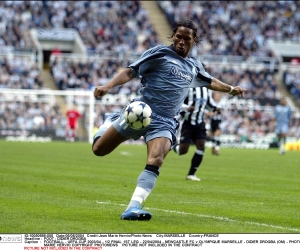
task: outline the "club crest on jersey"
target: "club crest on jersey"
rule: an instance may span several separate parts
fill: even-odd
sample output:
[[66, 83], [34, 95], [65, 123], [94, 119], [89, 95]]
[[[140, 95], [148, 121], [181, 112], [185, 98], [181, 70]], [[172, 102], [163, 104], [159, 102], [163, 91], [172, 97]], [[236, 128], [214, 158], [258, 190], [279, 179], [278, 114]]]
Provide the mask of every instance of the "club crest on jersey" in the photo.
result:
[[193, 79], [193, 75], [186, 71], [179, 69], [178, 67], [172, 66], [170, 71], [170, 75], [174, 76], [175, 78], [184, 80], [190, 83], [191, 83], [192, 79]]

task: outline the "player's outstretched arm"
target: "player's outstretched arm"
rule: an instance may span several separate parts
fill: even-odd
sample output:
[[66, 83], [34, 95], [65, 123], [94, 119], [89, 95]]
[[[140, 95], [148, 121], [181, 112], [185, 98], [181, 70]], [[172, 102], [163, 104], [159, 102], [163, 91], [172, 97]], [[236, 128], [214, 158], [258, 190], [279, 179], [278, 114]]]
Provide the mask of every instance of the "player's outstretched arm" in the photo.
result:
[[244, 93], [246, 89], [241, 88], [240, 86], [236, 86], [234, 87], [223, 82], [215, 78], [213, 78], [211, 84], [206, 87], [212, 90], [223, 92], [227, 93], [234, 96], [239, 95], [242, 97], [244, 97]]
[[126, 83], [132, 79], [132, 73], [130, 68], [126, 68], [117, 74], [109, 81], [105, 84], [106, 85], [96, 87], [94, 91], [94, 96], [96, 97], [100, 97], [106, 95], [109, 90], [115, 87]]

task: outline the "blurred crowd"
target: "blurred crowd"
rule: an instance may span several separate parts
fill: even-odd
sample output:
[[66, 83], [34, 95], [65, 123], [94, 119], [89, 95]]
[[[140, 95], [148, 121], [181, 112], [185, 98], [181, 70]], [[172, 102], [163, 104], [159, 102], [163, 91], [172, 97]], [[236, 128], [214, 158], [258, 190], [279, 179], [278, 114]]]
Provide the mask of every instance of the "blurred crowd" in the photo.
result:
[[10, 57], [0, 57], [0, 88], [21, 89], [39, 89], [43, 88], [43, 82], [41, 78], [41, 73], [38, 67], [37, 63], [30, 64], [27, 58], [17, 57], [10, 58]]
[[0, 46], [10, 46], [15, 48], [15, 50], [22, 49], [32, 49], [35, 45], [30, 37], [29, 32], [30, 28], [36, 27], [34, 20], [38, 15], [41, 20], [43, 15], [41, 11], [42, 1], [0, 1]]
[[149, 20], [148, 13], [140, 5], [140, 1], [0, 1], [0, 45], [13, 46], [16, 48], [32, 48], [34, 44], [29, 35], [29, 30], [33, 28], [72, 28], [77, 30], [86, 46], [87, 52], [92, 53], [103, 54], [110, 51], [117, 52], [121, 52], [142, 51], [159, 43], [158, 37]]
[[[92, 59], [88, 62], [75, 61], [64, 59], [59, 60], [56, 56], [53, 61], [49, 63], [51, 68], [51, 73], [58, 89], [63, 90], [69, 89], [82, 90], [93, 90], [95, 86], [102, 85], [106, 83], [115, 74], [123, 68], [124, 63], [119, 60], [113, 59]], [[121, 93], [125, 94], [136, 93], [137, 95], [140, 85], [139, 80], [135, 79], [125, 84], [126, 85], [119, 86], [111, 90], [110, 93]]]
[[[30, 28], [73, 28], [78, 31], [90, 55], [103, 55], [109, 52], [140, 54], [147, 49], [161, 43], [149, 20], [147, 11], [142, 8], [139, 1], [0, 1], [0, 46], [12, 46], [18, 49], [34, 48], [34, 44], [29, 35]], [[205, 1], [201, 2], [193, 1], [157, 1], [172, 26], [182, 17], [191, 19], [197, 23], [202, 40], [193, 50], [192, 55], [197, 56], [205, 54], [218, 55], [241, 56], [245, 59], [251, 57], [274, 57], [265, 40], [269, 38], [280, 39], [288, 39], [294, 41], [300, 41], [300, 3], [296, 1]], [[246, 138], [250, 140], [253, 135], [265, 135], [274, 131], [273, 113], [262, 109], [260, 105], [273, 106], [281, 97], [275, 78], [275, 72], [267, 69], [234, 68], [229, 65], [217, 67], [206, 65], [206, 69], [211, 75], [232, 85], [239, 85], [247, 89], [244, 99], [252, 99], [257, 100], [256, 111], [233, 108], [224, 111], [223, 133], [235, 134], [240, 138]], [[103, 85], [127, 63], [116, 59], [91, 59], [87, 62], [55, 58], [50, 64], [52, 76], [59, 90], [92, 90], [97, 85]], [[7, 128], [23, 128], [20, 124], [24, 123], [26, 128], [34, 129], [39, 128], [43, 130], [51, 127], [61, 132], [65, 124], [62, 114], [56, 105], [52, 107], [44, 103], [11, 103], [1, 100], [0, 105], [0, 129]], [[17, 57], [10, 58], [0, 55], [0, 88], [25, 89], [42, 89], [43, 85], [40, 72], [36, 64], [29, 64], [24, 60]], [[299, 73], [286, 71], [284, 75], [284, 82], [291, 93], [299, 100], [300, 94]], [[122, 105], [107, 106], [97, 102], [95, 109], [95, 127], [100, 125], [106, 112], [120, 111]], [[111, 90], [110, 94], [122, 93], [126, 95], [139, 93], [140, 84], [138, 80], [133, 80], [126, 84]], [[293, 117], [290, 136], [300, 137], [299, 124], [299, 117]], [[44, 119], [36, 119], [37, 113]], [[267, 103], [259, 103], [260, 100], [267, 100]], [[36, 123], [34, 120], [44, 120]]]
[[[222, 110], [222, 119], [221, 128], [222, 134], [231, 135], [235, 135], [236, 141], [245, 142], [250, 142], [254, 141], [259, 138], [263, 138], [265, 136], [272, 137], [274, 141], [276, 140], [275, 129], [276, 123], [274, 117], [274, 106], [267, 106], [262, 110], [261, 105], [257, 104], [254, 110], [246, 108], [238, 109], [235, 104], [234, 107], [230, 109], [226, 108]], [[295, 137], [300, 139], [300, 119], [293, 114], [290, 125], [290, 128], [287, 135], [289, 137]], [[210, 121], [208, 116], [205, 119], [209, 131], [210, 125], [209, 127]]]
[[211, 75], [222, 81], [234, 86], [238, 85], [246, 89], [244, 98], [249, 99], [274, 99], [276, 100], [280, 99], [281, 95], [279, 91], [278, 86], [275, 79], [275, 74], [266, 68], [262, 69], [253, 69], [247, 68], [249, 69], [235, 68], [231, 68], [227, 66], [219, 67], [212, 67], [208, 65], [206, 69]]
[[60, 106], [57, 104], [52, 105], [46, 102], [39, 101], [35, 102], [29, 100], [25, 101], [20, 101], [8, 100], [3, 96], [0, 95], [0, 136], [17, 135], [22, 135], [22, 133], [28, 133], [28, 131], [34, 132], [38, 136], [47, 135], [47, 133], [52, 133], [59, 137], [63, 137], [64, 139], [65, 133], [66, 123], [67, 121], [65, 115], [61, 111]]
[[300, 1], [201, 1], [201, 4], [197, 1], [174, 1], [156, 1], [165, 14], [172, 27], [183, 18], [193, 20], [198, 26], [199, 33], [202, 37], [202, 41], [194, 51], [194, 56], [201, 54], [243, 56], [245, 59], [251, 56], [258, 57], [274, 57], [274, 55], [266, 43], [266, 39], [270, 39], [300, 41], [300, 31], [299, 27], [300, 23]]
[[300, 107], [300, 66], [298, 70], [298, 71], [293, 72], [289, 70], [284, 71], [283, 77], [283, 81], [285, 86], [289, 92], [293, 95], [296, 101], [298, 107]]

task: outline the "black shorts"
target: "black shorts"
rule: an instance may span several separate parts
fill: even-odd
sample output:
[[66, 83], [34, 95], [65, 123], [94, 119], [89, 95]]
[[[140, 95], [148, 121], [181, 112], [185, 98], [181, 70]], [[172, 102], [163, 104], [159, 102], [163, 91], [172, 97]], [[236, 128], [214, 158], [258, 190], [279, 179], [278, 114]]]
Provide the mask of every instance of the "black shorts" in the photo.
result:
[[219, 120], [211, 120], [211, 132], [215, 132], [215, 131], [220, 129], [220, 125], [221, 121]]
[[205, 124], [203, 121], [201, 124], [197, 125], [191, 125], [188, 121], [184, 121], [181, 128], [181, 131], [179, 131], [180, 135], [179, 139], [180, 141], [180, 143], [191, 143], [191, 141], [195, 141], [197, 139], [207, 139], [206, 128]]

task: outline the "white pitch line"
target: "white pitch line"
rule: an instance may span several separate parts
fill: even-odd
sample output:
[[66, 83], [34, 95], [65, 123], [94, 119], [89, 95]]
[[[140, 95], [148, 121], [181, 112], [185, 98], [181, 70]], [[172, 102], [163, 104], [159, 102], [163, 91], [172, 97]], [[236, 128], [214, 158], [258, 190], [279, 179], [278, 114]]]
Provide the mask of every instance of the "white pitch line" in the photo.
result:
[[132, 156], [133, 154], [129, 152], [123, 151], [121, 151], [120, 154], [126, 156]]
[[[154, 208], [146, 207], [149, 208], [151, 210], [155, 210], [168, 213], [173, 213], [185, 215], [194, 216], [205, 218], [215, 219], [218, 220], [231, 222], [238, 223], [242, 223], [260, 226], [273, 228], [291, 231], [298, 232], [300, 232], [300, 230], [295, 228], [291, 228], [278, 226], [270, 224], [253, 222], [249, 221], [241, 221], [225, 217], [221, 217], [217, 216], [200, 214], [196, 214], [185, 212], [173, 210], [168, 210], [156, 208]], [[105, 202], [95, 201], [99, 204], [105, 204], [110, 205], [121, 206], [123, 207], [128, 205], [124, 205], [126, 204], [113, 203], [109, 201]]]

